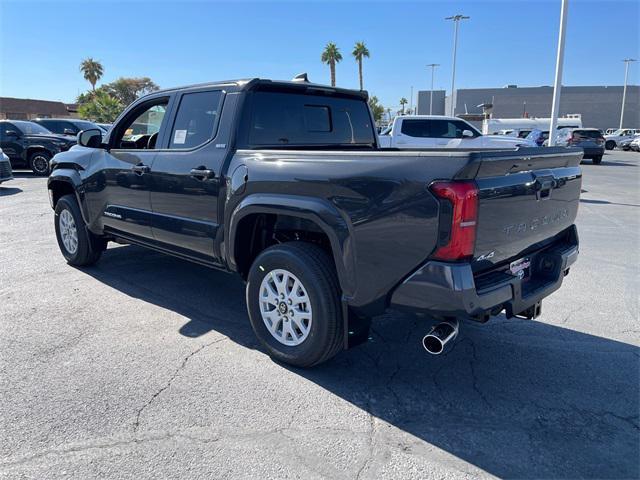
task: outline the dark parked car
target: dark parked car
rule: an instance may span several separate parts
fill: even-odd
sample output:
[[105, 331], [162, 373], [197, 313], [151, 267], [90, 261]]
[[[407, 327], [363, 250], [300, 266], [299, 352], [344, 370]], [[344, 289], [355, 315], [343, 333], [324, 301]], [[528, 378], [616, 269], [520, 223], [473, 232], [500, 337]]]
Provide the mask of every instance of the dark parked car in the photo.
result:
[[13, 179], [12, 167], [9, 159], [7, 155], [0, 149], [0, 183]]
[[0, 121], [0, 146], [10, 159], [14, 167], [22, 166], [31, 168], [36, 175], [47, 176], [50, 170], [50, 160], [56, 154], [67, 150], [76, 143], [76, 139], [71, 139], [67, 136], [55, 134], [38, 124], [30, 121], [6, 120], [8, 121]]
[[32, 121], [44, 127], [50, 131], [57, 134], [71, 136], [75, 137], [80, 131], [90, 129], [100, 128], [97, 124], [85, 120], [75, 119], [51, 118], [34, 119]]
[[[87, 265], [96, 262], [110, 241], [137, 244], [201, 264], [239, 274], [246, 282], [246, 299], [252, 328], [265, 349], [279, 361], [305, 367], [324, 362], [341, 350], [368, 338], [369, 319], [390, 307], [425, 312], [442, 320], [422, 340], [429, 353], [440, 354], [458, 333], [458, 319], [483, 322], [505, 310], [508, 317], [536, 318], [541, 312], [541, 300], [559, 288], [579, 252], [575, 223], [581, 188], [580, 149], [530, 148], [495, 152], [380, 149], [366, 93], [298, 81], [286, 82], [252, 79], [158, 91], [137, 100], [124, 111], [104, 139], [98, 130], [80, 133], [79, 147], [55, 157], [48, 183], [58, 245], [69, 265]], [[130, 134], [133, 124], [153, 124], [142, 133]]]
[[605, 151], [605, 139], [603, 135], [598, 129], [592, 128], [577, 128], [561, 130], [555, 145], [562, 146], [560, 145], [583, 148], [585, 159], [592, 159], [593, 164], [600, 164]]

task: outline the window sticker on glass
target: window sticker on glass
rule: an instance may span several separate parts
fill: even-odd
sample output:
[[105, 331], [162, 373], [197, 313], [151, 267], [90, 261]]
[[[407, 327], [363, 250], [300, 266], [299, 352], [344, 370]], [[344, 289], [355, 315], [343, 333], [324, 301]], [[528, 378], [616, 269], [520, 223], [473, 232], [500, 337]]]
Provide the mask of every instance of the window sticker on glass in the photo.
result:
[[176, 144], [183, 144], [186, 142], [187, 130], [175, 130], [173, 143]]

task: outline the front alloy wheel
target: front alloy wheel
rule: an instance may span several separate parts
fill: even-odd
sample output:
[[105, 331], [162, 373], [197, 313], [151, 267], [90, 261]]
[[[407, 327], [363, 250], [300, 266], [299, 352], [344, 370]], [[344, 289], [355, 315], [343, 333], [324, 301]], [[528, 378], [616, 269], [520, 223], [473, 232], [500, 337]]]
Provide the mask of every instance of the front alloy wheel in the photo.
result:
[[43, 152], [34, 152], [30, 157], [29, 163], [32, 170], [36, 175], [41, 176], [47, 176], [49, 173], [50, 165], [49, 163], [50, 157], [47, 153]]
[[85, 226], [79, 206], [74, 195], [69, 194], [61, 197], [57, 202], [55, 206], [55, 218], [54, 223], [57, 241], [61, 252], [69, 264], [76, 266], [84, 266], [93, 264], [99, 259], [106, 246], [107, 241], [91, 233]]
[[67, 209], [65, 209], [60, 212], [59, 218], [59, 226], [60, 236], [64, 247], [71, 256], [76, 254], [78, 247], [78, 232], [72, 213]]
[[260, 288], [260, 311], [262, 319], [270, 334], [279, 342], [288, 346], [294, 346], [299, 345], [306, 340], [310, 332], [313, 318], [312, 308], [307, 291], [301, 281], [292, 273], [283, 269], [276, 269], [271, 271], [263, 278]]

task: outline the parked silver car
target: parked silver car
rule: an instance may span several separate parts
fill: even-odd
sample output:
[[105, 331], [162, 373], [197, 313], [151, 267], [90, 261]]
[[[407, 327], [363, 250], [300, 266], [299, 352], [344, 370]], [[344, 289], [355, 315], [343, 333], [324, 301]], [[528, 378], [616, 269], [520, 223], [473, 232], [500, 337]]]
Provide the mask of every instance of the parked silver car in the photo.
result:
[[0, 183], [13, 179], [12, 169], [9, 157], [0, 149]]

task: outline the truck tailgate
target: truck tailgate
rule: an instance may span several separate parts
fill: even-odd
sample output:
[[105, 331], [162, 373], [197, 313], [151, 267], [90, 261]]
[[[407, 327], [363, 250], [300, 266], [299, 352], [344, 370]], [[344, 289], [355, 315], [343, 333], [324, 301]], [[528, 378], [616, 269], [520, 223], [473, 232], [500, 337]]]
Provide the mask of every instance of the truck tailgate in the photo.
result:
[[475, 179], [478, 187], [478, 220], [472, 269], [477, 272], [484, 271], [504, 262], [517, 260], [528, 252], [542, 247], [574, 223], [578, 210], [582, 176], [579, 166], [583, 152], [579, 149], [555, 148], [528, 148], [509, 152], [492, 152], [473, 154], [473, 161], [458, 174], [457, 178]]

